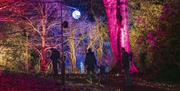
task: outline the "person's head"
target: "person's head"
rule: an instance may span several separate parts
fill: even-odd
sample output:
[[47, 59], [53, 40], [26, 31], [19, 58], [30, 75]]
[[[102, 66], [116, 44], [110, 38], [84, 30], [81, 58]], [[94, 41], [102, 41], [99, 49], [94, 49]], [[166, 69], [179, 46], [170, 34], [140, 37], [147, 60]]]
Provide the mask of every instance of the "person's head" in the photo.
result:
[[130, 52], [129, 55], [132, 56], [133, 56], [133, 52]]
[[122, 52], [125, 52], [125, 48], [122, 47]]
[[92, 49], [90, 48], [89, 47], [88, 52], [92, 52]]

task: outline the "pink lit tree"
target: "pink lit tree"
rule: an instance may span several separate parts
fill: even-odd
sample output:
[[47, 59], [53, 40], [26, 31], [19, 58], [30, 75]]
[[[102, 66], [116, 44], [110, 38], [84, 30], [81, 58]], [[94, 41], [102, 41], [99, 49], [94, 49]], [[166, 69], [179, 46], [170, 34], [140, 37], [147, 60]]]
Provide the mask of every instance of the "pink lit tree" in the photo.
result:
[[[131, 52], [129, 36], [128, 25], [128, 0], [104, 0], [104, 5], [106, 9], [106, 13], [108, 18], [108, 28], [110, 35], [109, 33], [110, 37], [111, 45], [114, 56], [114, 63], [115, 63], [120, 59], [121, 61], [121, 49], [122, 47], [126, 49], [125, 50], [129, 53]], [[137, 68], [133, 65], [131, 66], [134, 66], [130, 68], [133, 68], [132, 71], [137, 71]]]
[[130, 48], [129, 36], [128, 29], [128, 12], [127, 8], [128, 8], [127, 4], [127, 0], [104, 0], [104, 4], [106, 9], [106, 13], [108, 18], [108, 28], [110, 35], [112, 49], [114, 54], [115, 60], [119, 59], [120, 53], [121, 46], [122, 47], [124, 47], [127, 52], [130, 53], [131, 49]]

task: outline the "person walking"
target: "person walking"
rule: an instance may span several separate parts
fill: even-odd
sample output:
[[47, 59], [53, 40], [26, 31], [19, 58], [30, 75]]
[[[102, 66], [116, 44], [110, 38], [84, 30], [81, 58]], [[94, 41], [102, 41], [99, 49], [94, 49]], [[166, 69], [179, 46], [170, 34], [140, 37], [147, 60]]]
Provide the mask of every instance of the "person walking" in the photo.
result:
[[57, 76], [58, 74], [58, 70], [60, 67], [60, 55], [59, 51], [55, 48], [51, 48], [50, 51], [51, 49], [51, 54], [50, 58], [52, 61], [53, 66], [53, 70], [54, 76]]
[[124, 50], [126, 49], [122, 48], [122, 62], [124, 70], [125, 78], [125, 84], [128, 86], [132, 85], [132, 83], [130, 75], [130, 68], [129, 70], [130, 66], [130, 61], [132, 60], [129, 60], [129, 54]]
[[94, 52], [92, 52], [91, 48], [89, 48], [85, 58], [85, 67], [87, 71], [87, 74], [90, 75], [90, 79], [92, 83], [92, 76], [96, 73], [94, 71], [97, 65], [97, 62], [95, 61], [97, 61], [95, 57]]

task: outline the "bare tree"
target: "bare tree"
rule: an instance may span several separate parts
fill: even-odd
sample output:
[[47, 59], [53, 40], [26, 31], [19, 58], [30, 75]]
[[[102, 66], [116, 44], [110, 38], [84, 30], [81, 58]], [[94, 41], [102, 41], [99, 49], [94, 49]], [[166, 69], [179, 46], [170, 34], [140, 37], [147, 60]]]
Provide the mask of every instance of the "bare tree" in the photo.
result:
[[[51, 34], [47, 34], [51, 32], [49, 32], [50, 31], [54, 31], [54, 27], [55, 27], [60, 31], [61, 24], [60, 19], [61, 19], [60, 8], [60, 3], [50, 0], [30, 0], [26, 1], [22, 1], [14, 2], [6, 4], [6, 6], [1, 7], [1, 12], [3, 12], [1, 16], [2, 17], [6, 19], [7, 20], [0, 20], [3, 21], [11, 21], [15, 23], [20, 27], [22, 31], [26, 32], [26, 35], [28, 39], [29, 47], [35, 49], [39, 54], [41, 58], [40, 65], [41, 71], [43, 71], [47, 70], [48, 63], [46, 60], [46, 50], [50, 47], [54, 47], [58, 46], [57, 40], [59, 37], [60, 32], [53, 33]], [[54, 33], [55, 34], [57, 34], [55, 36], [57, 39], [54, 39]]]

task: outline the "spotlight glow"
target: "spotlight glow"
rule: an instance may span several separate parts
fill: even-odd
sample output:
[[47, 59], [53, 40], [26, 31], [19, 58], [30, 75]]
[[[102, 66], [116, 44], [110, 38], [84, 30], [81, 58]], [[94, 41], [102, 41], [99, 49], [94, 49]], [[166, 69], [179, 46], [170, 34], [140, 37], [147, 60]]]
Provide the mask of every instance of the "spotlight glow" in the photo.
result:
[[74, 11], [73, 11], [72, 15], [74, 19], [78, 19], [82, 16], [81, 15], [80, 11], [76, 10]]

